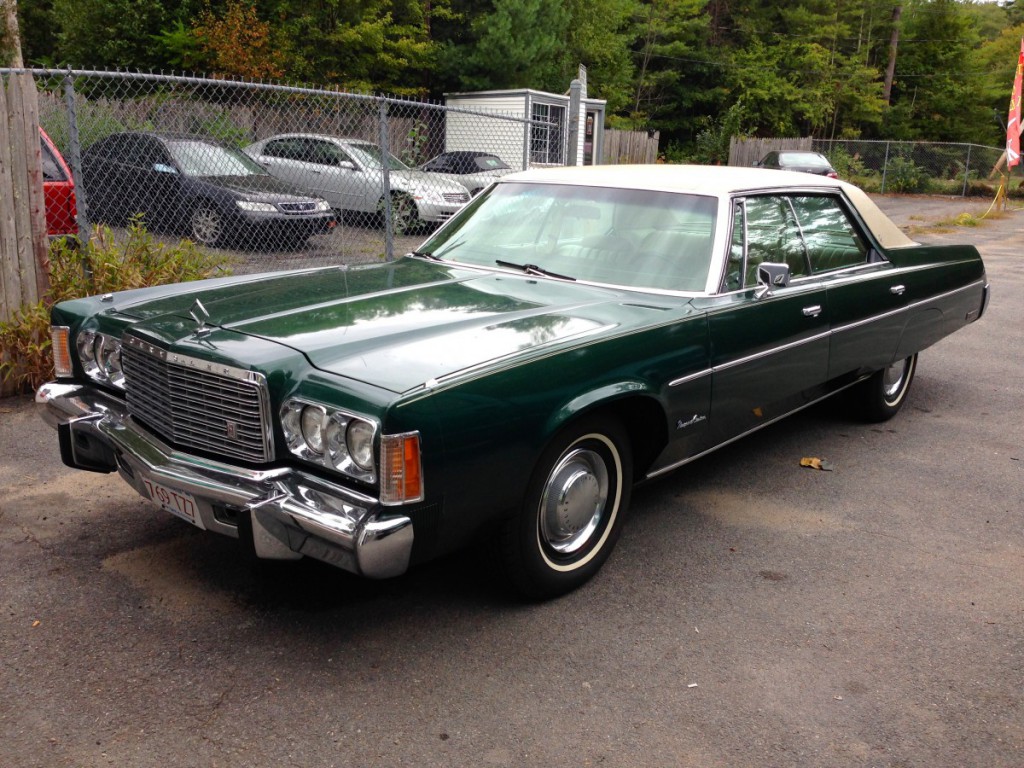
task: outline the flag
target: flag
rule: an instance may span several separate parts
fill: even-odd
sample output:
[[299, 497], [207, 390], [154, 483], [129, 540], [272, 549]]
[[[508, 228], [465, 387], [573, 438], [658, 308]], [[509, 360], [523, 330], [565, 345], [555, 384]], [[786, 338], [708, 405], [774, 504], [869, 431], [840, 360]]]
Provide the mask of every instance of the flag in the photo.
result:
[[1007, 126], [1007, 143], [1006, 147], [1007, 167], [1011, 168], [1020, 163], [1021, 108], [1022, 86], [1022, 79], [1024, 79], [1024, 38], [1022, 38], [1011, 98]]

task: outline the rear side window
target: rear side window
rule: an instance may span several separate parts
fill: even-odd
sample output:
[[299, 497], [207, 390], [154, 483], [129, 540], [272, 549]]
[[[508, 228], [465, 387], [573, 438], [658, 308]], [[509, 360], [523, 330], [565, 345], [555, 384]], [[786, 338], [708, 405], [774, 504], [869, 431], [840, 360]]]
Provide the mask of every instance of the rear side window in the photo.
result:
[[820, 273], [866, 263], [869, 250], [837, 199], [826, 196], [794, 196], [791, 201], [802, 232], [813, 273]]

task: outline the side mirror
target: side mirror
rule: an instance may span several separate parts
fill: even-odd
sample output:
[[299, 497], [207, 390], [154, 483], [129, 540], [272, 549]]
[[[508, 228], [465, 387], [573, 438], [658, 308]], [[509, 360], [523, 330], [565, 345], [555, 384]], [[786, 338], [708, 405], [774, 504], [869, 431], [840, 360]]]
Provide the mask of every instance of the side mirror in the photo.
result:
[[346, 170], [355, 171], [355, 166], [353, 162], [346, 160], [342, 160], [337, 163], [338, 167], [342, 169]]
[[759, 299], [772, 293], [772, 289], [789, 286], [790, 278], [790, 267], [787, 263], [764, 262], [757, 266], [757, 281], [760, 287], [754, 297]]

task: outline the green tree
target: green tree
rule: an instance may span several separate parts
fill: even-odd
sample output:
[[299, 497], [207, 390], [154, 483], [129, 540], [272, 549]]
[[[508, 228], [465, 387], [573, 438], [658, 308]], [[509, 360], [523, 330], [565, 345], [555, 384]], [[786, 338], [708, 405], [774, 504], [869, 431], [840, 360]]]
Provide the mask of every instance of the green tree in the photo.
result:
[[167, 20], [167, 11], [164, 3], [159, 0], [53, 0], [54, 14], [60, 24], [52, 60], [80, 67], [158, 69], [164, 65], [159, 46], [153, 45], [153, 39], [161, 32]]
[[461, 70], [459, 77], [460, 85], [464, 90], [518, 88], [528, 87], [543, 90], [564, 90], [567, 84], [561, 80], [564, 73], [558, 58], [568, 36], [569, 14], [560, 0], [494, 0], [493, 11], [477, 16], [471, 25], [472, 44], [464, 48], [459, 59]]
[[977, 138], [976, 126], [989, 117], [983, 113], [979, 98], [980, 80], [971, 68], [971, 50], [980, 42], [972, 20], [961, 3], [951, 0], [917, 0], [905, 4], [903, 13], [904, 33], [901, 40], [892, 97], [892, 108], [884, 127], [893, 138], [926, 139], [936, 141], [971, 141]]

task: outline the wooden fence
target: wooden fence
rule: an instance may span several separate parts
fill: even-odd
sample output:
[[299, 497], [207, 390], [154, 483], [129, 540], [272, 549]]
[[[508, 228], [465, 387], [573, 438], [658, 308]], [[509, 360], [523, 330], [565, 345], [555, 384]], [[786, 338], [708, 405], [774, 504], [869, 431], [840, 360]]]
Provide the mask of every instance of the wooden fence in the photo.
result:
[[651, 164], [657, 162], [660, 134], [656, 131], [629, 131], [605, 129], [603, 140], [603, 164], [628, 164], [632, 163]]
[[736, 166], [751, 167], [771, 150], [789, 149], [810, 151], [812, 147], [812, 139], [808, 137], [804, 138], [739, 138], [733, 137], [730, 141], [729, 166]]
[[[16, 310], [23, 305], [36, 302], [46, 294], [48, 287], [48, 254], [36, 91], [32, 75], [27, 74], [11, 74], [6, 81], [0, 77], [0, 321], [10, 320]], [[13, 390], [0, 381], [0, 395], [10, 394]], [[0, 361], [9, 353], [0, 348]]]

